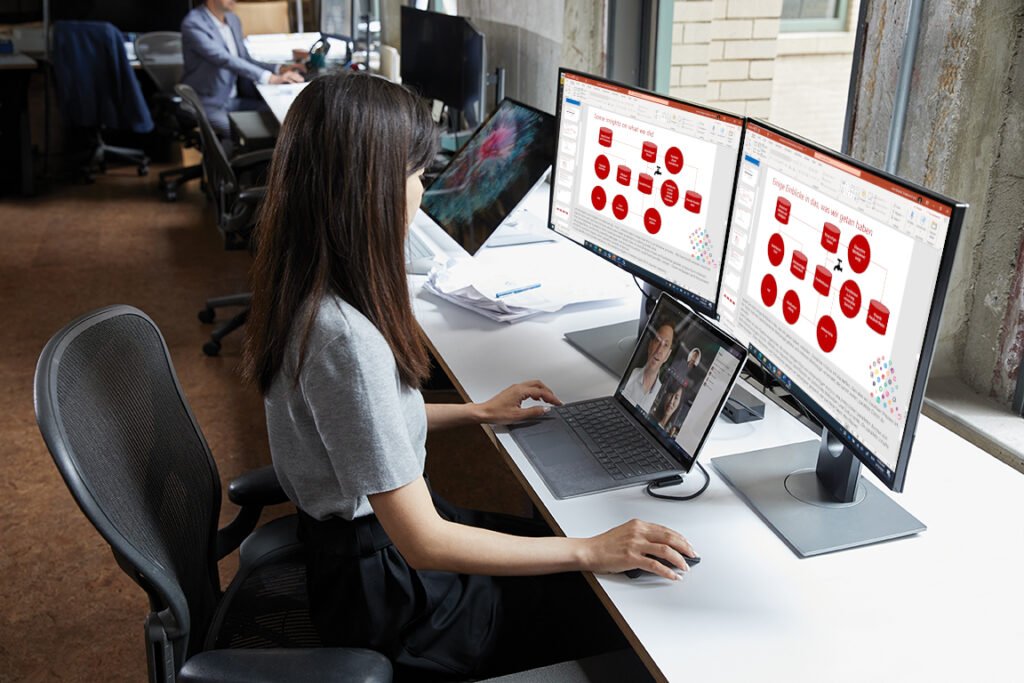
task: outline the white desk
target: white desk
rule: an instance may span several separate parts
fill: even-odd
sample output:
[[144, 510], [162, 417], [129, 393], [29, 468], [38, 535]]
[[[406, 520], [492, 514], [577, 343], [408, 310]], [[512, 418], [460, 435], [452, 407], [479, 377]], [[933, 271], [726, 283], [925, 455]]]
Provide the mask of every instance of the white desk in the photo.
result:
[[[930, 528], [916, 537], [803, 560], [797, 558], [711, 470], [711, 487], [697, 500], [682, 503], [654, 500], [635, 488], [563, 501], [554, 499], [504, 428], [493, 429], [499, 449], [543, 513], [567, 536], [591, 536], [633, 517], [666, 524], [687, 535], [703, 559], [682, 581], [673, 583], [652, 577], [630, 580], [620, 575], [587, 577], [656, 678], [673, 681], [989, 681], [1022, 680], [1017, 649], [1024, 640], [1024, 477], [925, 417], [921, 417], [905, 493], [894, 497]], [[616, 379], [561, 340], [564, 331], [633, 318], [639, 309], [639, 293], [611, 305], [583, 305], [509, 325], [495, 323], [420, 291], [423, 277], [411, 277], [416, 315], [436, 352], [465, 398], [482, 401], [518, 379], [541, 378], [565, 401], [612, 393]], [[816, 437], [769, 401], [763, 422], [735, 425], [719, 420], [700, 458], [707, 466], [711, 457]], [[525, 267], [577, 268], [581, 277], [617, 278], [636, 291], [628, 276], [572, 244], [555, 243], [483, 250], [478, 258], [520, 262]]]
[[277, 85], [265, 84], [256, 84], [257, 89], [261, 96], [267, 103], [278, 122], [283, 123], [286, 114], [292, 103], [301, 91], [306, 87], [309, 83], [290, 83]]

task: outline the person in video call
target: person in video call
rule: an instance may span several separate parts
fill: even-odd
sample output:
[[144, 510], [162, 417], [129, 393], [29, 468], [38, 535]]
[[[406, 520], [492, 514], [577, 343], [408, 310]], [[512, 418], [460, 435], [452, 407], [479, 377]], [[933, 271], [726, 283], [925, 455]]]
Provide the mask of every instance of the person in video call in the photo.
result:
[[673, 383], [670, 385], [666, 386], [661, 398], [656, 408], [652, 411], [651, 416], [661, 428], [672, 435], [672, 428], [682, 406], [682, 400], [684, 389], [684, 385], [677, 383]]
[[414, 316], [404, 268], [404, 240], [422, 195], [422, 171], [435, 154], [439, 136], [424, 102], [403, 87], [367, 73], [316, 78], [298, 96], [280, 129], [257, 229], [251, 312], [247, 324], [244, 373], [263, 393], [273, 466], [285, 492], [298, 508], [300, 536], [305, 542], [312, 619], [326, 644], [370, 647], [388, 655], [402, 674], [481, 677], [578, 657], [627, 645], [577, 571], [620, 572], [637, 566], [671, 580], [677, 575], [652, 557], [686, 568], [682, 555], [696, 554], [684, 537], [669, 528], [634, 520], [590, 538], [559, 538], [534, 521], [458, 509], [431, 494], [423, 475], [427, 431], [480, 423], [505, 424], [543, 415], [545, 407], [520, 405], [527, 399], [560, 404], [550, 388], [536, 380], [513, 385], [481, 404], [425, 404], [419, 388], [429, 374], [429, 353]]
[[661, 387], [661, 381], [659, 375], [662, 367], [671, 354], [674, 337], [674, 327], [666, 322], [656, 327], [648, 344], [644, 365], [634, 369], [631, 373], [623, 389], [623, 396], [629, 401], [648, 414]]
[[206, 114], [218, 136], [225, 140], [230, 138], [228, 111], [263, 109], [265, 104], [253, 87], [253, 83], [268, 83], [277, 84], [304, 81], [300, 64], [275, 65], [257, 61], [251, 57], [244, 43], [240, 19], [232, 11], [236, 5], [236, 0], [206, 0], [186, 14], [181, 24], [182, 48], [184, 64], [181, 82], [193, 88], [199, 96]]

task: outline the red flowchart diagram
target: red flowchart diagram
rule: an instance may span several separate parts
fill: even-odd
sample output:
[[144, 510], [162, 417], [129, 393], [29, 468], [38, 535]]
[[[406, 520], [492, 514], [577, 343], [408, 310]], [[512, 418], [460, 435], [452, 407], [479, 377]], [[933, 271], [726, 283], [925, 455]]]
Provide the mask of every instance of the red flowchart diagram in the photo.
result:
[[612, 217], [621, 223], [674, 246], [700, 261], [713, 257], [710, 239], [705, 230], [706, 216], [705, 196], [709, 193], [715, 152], [713, 145], [658, 126], [636, 123], [594, 108], [590, 113], [581, 161], [583, 172], [580, 187], [580, 194], [589, 193], [589, 204], [595, 211]]
[[867, 367], [873, 358], [891, 358], [894, 341], [892, 325], [902, 301], [913, 244], [911, 239], [848, 207], [842, 206], [792, 179], [771, 170], [766, 180], [759, 221], [762, 226], [752, 259], [749, 297], [758, 301], [808, 345], [834, 357], [844, 367]]

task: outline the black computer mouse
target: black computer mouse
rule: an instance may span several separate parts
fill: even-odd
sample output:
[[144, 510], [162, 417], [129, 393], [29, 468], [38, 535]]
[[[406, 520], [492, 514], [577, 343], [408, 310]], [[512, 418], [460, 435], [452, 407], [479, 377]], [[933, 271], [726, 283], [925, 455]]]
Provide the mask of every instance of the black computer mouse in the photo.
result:
[[[638, 578], [640, 575], [651, 573], [641, 569], [637, 568], [623, 572], [626, 576], [632, 579]], [[682, 556], [688, 566], [692, 567], [700, 562], [701, 558], [699, 556], [695, 557]], [[671, 569], [676, 570], [676, 567], [664, 559], [659, 557], [648, 555], [662, 564]]]

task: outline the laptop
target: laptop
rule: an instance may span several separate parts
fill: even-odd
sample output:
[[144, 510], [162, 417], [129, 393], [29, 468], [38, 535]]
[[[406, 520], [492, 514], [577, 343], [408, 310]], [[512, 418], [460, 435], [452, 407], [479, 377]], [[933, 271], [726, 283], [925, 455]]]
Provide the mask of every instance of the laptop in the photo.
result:
[[[535, 208], [523, 199], [546, 186], [546, 176], [554, 158], [555, 122], [551, 115], [507, 97], [457, 153], [442, 171], [425, 190], [420, 209], [433, 224], [448, 234], [470, 254], [476, 253], [486, 242], [490, 246], [546, 241], [553, 239], [547, 227], [547, 193], [540, 198]], [[432, 251], [430, 229], [411, 230], [406, 247], [406, 264], [427, 257], [445, 255]], [[496, 235], [499, 225], [508, 227]]]
[[545, 417], [510, 426], [510, 433], [556, 498], [562, 499], [641, 484], [672, 475], [684, 474], [691, 469], [743, 366], [747, 352], [743, 345], [670, 297], [662, 293], [643, 331], [614, 395], [553, 407]]

